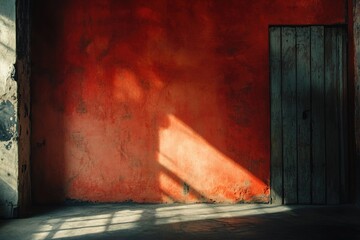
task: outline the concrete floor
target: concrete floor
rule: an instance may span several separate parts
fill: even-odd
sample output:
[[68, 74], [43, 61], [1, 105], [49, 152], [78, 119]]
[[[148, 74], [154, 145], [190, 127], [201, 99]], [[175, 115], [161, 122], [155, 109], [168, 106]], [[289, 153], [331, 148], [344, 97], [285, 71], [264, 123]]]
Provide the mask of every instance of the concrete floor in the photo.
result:
[[54, 209], [39, 209], [37, 214], [30, 218], [25, 219], [5, 220], [0, 220], [0, 239], [22, 240], [33, 239], [65, 239], [69, 240], [78, 239], [243, 239], [302, 239], [342, 239], [347, 240], [360, 239], [360, 209], [350, 206], [284, 206], [262, 205], [231, 205], [197, 204], [183, 205], [179, 204], [159, 205], [151, 204], [147, 205], [129, 204], [102, 204], [98, 205], [67, 206]]

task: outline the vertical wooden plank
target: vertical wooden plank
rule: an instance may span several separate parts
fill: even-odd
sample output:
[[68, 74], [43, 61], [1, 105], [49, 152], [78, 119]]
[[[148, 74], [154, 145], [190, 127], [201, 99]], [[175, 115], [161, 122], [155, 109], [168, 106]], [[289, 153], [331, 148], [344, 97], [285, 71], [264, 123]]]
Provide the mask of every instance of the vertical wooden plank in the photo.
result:
[[310, 128], [311, 118], [310, 85], [310, 27], [297, 27], [296, 30], [297, 51], [296, 70], [297, 68], [296, 74], [297, 94], [296, 98], [297, 104], [297, 152], [298, 198], [298, 203], [303, 204], [311, 204], [311, 151]]
[[283, 130], [283, 176], [284, 204], [290, 204], [297, 203], [297, 147], [296, 124], [296, 35], [295, 28], [287, 27], [282, 28], [282, 106], [283, 114], [282, 112]]
[[324, 111], [325, 107], [324, 92], [324, 27], [320, 26], [313, 26], [311, 29], [311, 107], [312, 111], [311, 128], [311, 137], [312, 145], [311, 149], [312, 161], [312, 172], [311, 176], [312, 182], [312, 204], [326, 204], [326, 174], [325, 145], [325, 115]]
[[270, 27], [270, 69], [271, 113], [271, 204], [283, 204], [283, 196], [282, 157], [282, 124], [281, 95], [281, 27]]
[[337, 49], [339, 72], [339, 93], [340, 127], [340, 203], [348, 203], [349, 195], [349, 183], [348, 179], [349, 175], [348, 162], [348, 151], [347, 128], [347, 84], [346, 57], [345, 53], [347, 52], [346, 41], [346, 36], [345, 31], [342, 27], [338, 27], [337, 32]]
[[326, 159], [327, 201], [328, 204], [339, 204], [339, 191], [340, 183], [339, 168], [340, 164], [339, 159], [340, 154], [339, 139], [339, 117], [338, 92], [339, 74], [337, 42], [337, 31], [335, 28], [327, 27], [325, 29], [325, 118], [326, 122], [325, 126], [326, 136], [325, 140], [326, 142]]

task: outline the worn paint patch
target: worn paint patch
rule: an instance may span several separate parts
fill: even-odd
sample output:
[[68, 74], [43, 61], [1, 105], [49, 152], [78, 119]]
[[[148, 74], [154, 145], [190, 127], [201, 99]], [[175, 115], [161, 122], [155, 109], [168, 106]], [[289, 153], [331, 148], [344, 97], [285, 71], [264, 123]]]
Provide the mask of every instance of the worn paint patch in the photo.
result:
[[[12, 139], [15, 136], [16, 132], [16, 114], [14, 106], [11, 102], [7, 100], [8, 101], [2, 101], [0, 104], [0, 141], [8, 141]], [[8, 146], [7, 149], [9, 149]]]
[[5, 145], [5, 148], [8, 150], [10, 150], [12, 146], [12, 142], [11, 141]]

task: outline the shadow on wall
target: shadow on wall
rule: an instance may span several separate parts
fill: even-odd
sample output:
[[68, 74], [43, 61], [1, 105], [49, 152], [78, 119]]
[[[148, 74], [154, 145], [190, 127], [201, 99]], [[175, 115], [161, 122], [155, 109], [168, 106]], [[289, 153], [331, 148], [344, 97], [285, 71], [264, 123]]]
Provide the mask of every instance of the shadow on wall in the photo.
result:
[[65, 78], [65, 57], [62, 42], [65, 35], [63, 24], [64, 18], [61, 14], [69, 3], [60, 4], [56, 6], [53, 0], [46, 3], [37, 0], [32, 2], [32, 25], [31, 40], [32, 58], [31, 69], [32, 73], [31, 80], [31, 107], [32, 111], [31, 118], [31, 153], [31, 163], [32, 191], [33, 203], [51, 203], [64, 201], [66, 188], [65, 181], [66, 177], [65, 172], [65, 164], [67, 164], [65, 156], [65, 131], [66, 131], [63, 112], [65, 108], [65, 95], [68, 91], [61, 86]]
[[11, 75], [13, 70], [12, 66], [15, 62], [15, 18], [15, 0], [0, 0], [0, 5], [2, 6], [0, 10], [0, 25], [1, 29], [0, 38], [0, 54], [1, 58], [0, 65], [0, 95], [4, 95], [7, 90], [6, 87], [6, 83], [8, 79]]
[[[255, 15], [248, 8], [267, 13], [272, 17], [271, 4], [263, 2], [231, 1], [224, 3], [213, 1], [98, 1], [86, 2], [78, 0], [61, 2], [34, 0], [33, 10], [32, 61], [32, 162], [33, 197], [36, 203], [62, 202], [66, 199], [107, 202], [125, 201], [152, 202], [268, 202], [269, 192], [269, 130], [268, 41], [267, 36], [269, 23], [264, 18], [250, 21]], [[312, 7], [294, 5], [298, 8], [303, 8], [311, 11]], [[293, 19], [302, 19], [295, 14]]]
[[[270, 20], [276, 23], [285, 21], [281, 16], [277, 18], [276, 11], [293, 7], [297, 11], [285, 22], [292, 24], [319, 7], [323, 15], [310, 15], [303, 23], [342, 21], [339, 14], [331, 14], [341, 6], [327, 8], [329, 4], [277, 3], [230, 1], [224, 3], [196, 1], [191, 2], [173, 1], [144, 2], [140, 1], [93, 1], [89, 4], [82, 1], [66, 1], [61, 4], [51, 1], [34, 0], [33, 40], [32, 115], [33, 128], [32, 143], [33, 181], [33, 195], [37, 203], [61, 202], [69, 198], [83, 201], [190, 202], [206, 201], [227, 202], [268, 201], [269, 191], [268, 187], [269, 169], [268, 49], [267, 28]], [[269, 19], [263, 18], [252, 21], [255, 12], [266, 13]]]

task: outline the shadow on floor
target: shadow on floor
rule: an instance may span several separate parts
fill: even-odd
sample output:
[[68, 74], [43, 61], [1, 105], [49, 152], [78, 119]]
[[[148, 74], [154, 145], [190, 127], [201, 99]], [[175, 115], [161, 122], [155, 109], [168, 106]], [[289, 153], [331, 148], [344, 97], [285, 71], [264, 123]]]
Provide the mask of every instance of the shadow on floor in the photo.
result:
[[94, 205], [69, 206], [53, 209], [38, 209], [37, 213], [32, 218], [1, 221], [0, 226], [0, 239], [65, 239], [69, 240], [78, 239], [207, 239], [360, 239], [360, 210], [350, 206], [289, 206], [255, 205], [193, 204], [186, 205], [178, 204], [161, 205], [155, 204], [104, 204]]

